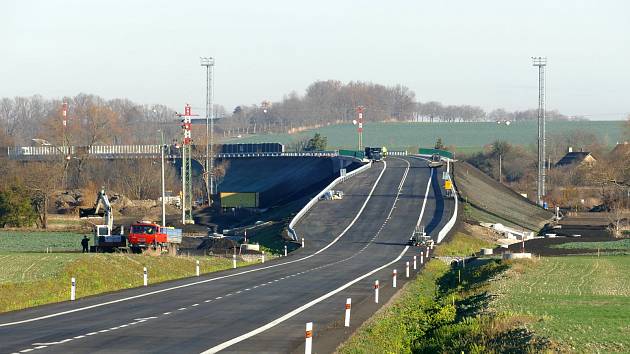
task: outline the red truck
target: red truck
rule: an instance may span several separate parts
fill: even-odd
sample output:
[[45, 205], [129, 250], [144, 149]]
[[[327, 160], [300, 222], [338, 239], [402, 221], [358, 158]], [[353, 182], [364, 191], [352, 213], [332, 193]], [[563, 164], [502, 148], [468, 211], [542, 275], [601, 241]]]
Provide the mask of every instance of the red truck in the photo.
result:
[[169, 243], [181, 243], [182, 230], [169, 227], [163, 227], [151, 221], [139, 221], [131, 225], [129, 233], [127, 237], [128, 241], [128, 245], [133, 251], [138, 252], [140, 249], [150, 247], [165, 247]]

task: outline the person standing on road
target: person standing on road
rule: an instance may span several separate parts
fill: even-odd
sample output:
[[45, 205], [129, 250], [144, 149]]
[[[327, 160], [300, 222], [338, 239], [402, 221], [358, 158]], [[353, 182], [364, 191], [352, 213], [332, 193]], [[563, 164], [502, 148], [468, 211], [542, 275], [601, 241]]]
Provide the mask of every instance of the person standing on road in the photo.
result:
[[85, 253], [89, 253], [88, 247], [89, 241], [88, 237], [85, 234], [84, 237], [81, 241], [82, 248], [83, 248], [82, 252]]

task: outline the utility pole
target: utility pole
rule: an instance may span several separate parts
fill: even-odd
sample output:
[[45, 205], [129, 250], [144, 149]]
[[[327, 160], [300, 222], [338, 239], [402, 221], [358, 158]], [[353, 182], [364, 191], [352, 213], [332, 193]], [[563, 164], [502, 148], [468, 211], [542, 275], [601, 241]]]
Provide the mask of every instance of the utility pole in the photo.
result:
[[545, 166], [545, 146], [546, 142], [545, 127], [546, 114], [545, 109], [545, 69], [547, 61], [547, 57], [532, 57], [533, 62], [533, 66], [538, 67], [538, 137], [538, 167], [537, 190], [537, 202], [541, 207], [544, 201], [543, 198], [546, 193], [545, 188], [546, 171]]
[[164, 141], [164, 133], [161, 129], [160, 131], [161, 135], [161, 143], [160, 147], [161, 153], [161, 178], [162, 200], [162, 222], [161, 226], [164, 227], [166, 226], [165, 215], [165, 177], [164, 156], [164, 152], [165, 148]]
[[208, 205], [212, 206], [212, 197], [214, 188], [213, 171], [214, 164], [213, 157], [213, 150], [214, 140], [213, 142], [214, 128], [213, 99], [213, 77], [214, 58], [210, 57], [201, 57], [201, 66], [206, 67], [206, 143], [205, 176]]

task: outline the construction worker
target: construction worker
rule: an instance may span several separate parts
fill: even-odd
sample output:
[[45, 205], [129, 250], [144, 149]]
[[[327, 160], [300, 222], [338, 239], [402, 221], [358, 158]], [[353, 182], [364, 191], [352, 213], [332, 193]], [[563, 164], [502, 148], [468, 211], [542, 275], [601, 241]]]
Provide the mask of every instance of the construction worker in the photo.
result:
[[89, 251], [88, 247], [89, 241], [89, 239], [85, 234], [84, 237], [81, 241], [82, 249], [83, 254], [84, 253], [88, 253]]

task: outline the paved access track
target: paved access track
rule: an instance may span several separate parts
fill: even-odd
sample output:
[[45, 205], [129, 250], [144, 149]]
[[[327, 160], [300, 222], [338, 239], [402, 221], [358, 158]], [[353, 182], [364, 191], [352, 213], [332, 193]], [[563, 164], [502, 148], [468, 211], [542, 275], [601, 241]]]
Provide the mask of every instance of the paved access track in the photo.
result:
[[[407, 241], [418, 223], [424, 225], [428, 234], [435, 235], [451, 216], [453, 201], [442, 199], [440, 170], [431, 171], [422, 160], [410, 157], [399, 158], [392, 157], [338, 186], [346, 194], [343, 200], [321, 201], [296, 226], [298, 234], [306, 239], [306, 247], [278, 260], [260, 265], [82, 299], [76, 301], [50, 305], [0, 315], [0, 352], [109, 353], [157, 352], [164, 353], [236, 352], [277, 353], [300, 351], [303, 344], [305, 322], [314, 322], [314, 352], [330, 352], [358, 326], [393, 295], [391, 272], [398, 269], [398, 288], [405, 283], [405, 263], [424, 250], [407, 246]], [[353, 298], [351, 329], [343, 328], [344, 303], [347, 297]], [[381, 280], [380, 304], [374, 304], [372, 285], [376, 279]]]

